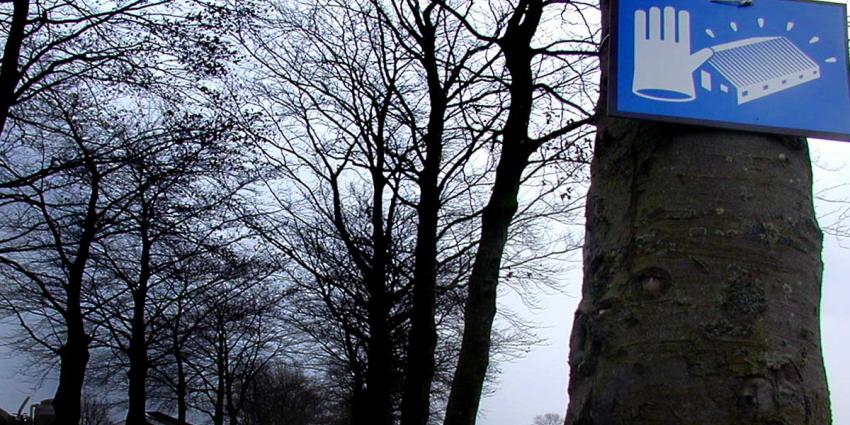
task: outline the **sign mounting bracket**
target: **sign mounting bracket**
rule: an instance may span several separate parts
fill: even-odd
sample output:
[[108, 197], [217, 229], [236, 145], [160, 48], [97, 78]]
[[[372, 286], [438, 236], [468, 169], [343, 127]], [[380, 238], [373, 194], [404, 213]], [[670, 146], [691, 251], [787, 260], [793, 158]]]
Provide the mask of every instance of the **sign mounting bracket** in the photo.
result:
[[746, 7], [753, 6], [754, 0], [710, 0], [711, 2], [721, 4], [729, 5], [733, 5], [739, 7]]

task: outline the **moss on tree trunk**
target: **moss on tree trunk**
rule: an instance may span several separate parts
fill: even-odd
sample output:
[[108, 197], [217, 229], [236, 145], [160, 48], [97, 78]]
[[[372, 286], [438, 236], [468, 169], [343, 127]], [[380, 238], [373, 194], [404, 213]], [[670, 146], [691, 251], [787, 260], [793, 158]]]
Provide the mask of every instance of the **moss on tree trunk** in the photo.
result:
[[811, 172], [806, 144], [801, 140], [673, 126], [609, 121], [601, 128], [592, 186], [588, 199], [583, 298], [575, 320], [571, 343], [569, 424], [829, 424], [829, 402], [821, 354], [819, 324], [821, 234], [814, 217], [811, 193]]

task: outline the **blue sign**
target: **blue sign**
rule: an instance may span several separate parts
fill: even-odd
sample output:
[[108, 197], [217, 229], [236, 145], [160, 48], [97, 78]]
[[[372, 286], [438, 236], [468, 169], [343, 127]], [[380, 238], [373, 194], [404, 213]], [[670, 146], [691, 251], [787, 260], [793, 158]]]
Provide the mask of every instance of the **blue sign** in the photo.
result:
[[612, 115], [786, 134], [850, 140], [850, 78], [848, 58], [846, 5], [842, 4], [796, 0], [615, 0], [615, 17], [612, 89], [610, 103]]

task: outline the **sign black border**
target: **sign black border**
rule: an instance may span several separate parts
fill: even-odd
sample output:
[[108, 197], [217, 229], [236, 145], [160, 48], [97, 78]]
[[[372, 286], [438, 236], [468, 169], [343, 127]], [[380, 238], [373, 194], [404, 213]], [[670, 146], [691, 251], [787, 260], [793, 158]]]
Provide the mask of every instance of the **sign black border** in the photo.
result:
[[[816, 131], [793, 127], [780, 127], [733, 123], [714, 120], [674, 117], [664, 115], [648, 114], [620, 111], [618, 101], [619, 8], [621, 0], [611, 0], [610, 33], [608, 56], [609, 67], [608, 86], [608, 115], [614, 117], [630, 118], [701, 126], [744, 131], [816, 138], [850, 142], [850, 134]], [[844, 22], [848, 21], [847, 4], [816, 0], [781, 0], [808, 3], [814, 3], [839, 7], [844, 18]], [[844, 48], [846, 63], [850, 64], [850, 49]], [[845, 46], [848, 40], [848, 25], [844, 25], [844, 32]], [[709, 0], [688, 0], [692, 1], [711, 1]], [[850, 121], [850, 115], [846, 118]], [[850, 68], [847, 73], [850, 75]]]

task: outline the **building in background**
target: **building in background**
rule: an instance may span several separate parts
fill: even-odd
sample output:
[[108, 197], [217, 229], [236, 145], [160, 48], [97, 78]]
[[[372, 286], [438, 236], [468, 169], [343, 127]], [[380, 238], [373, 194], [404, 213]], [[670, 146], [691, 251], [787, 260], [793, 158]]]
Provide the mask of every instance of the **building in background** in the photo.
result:
[[30, 411], [30, 416], [33, 420], [33, 425], [53, 425], [56, 420], [55, 412], [52, 403], [53, 399], [46, 399], [37, 404], [31, 406]]

